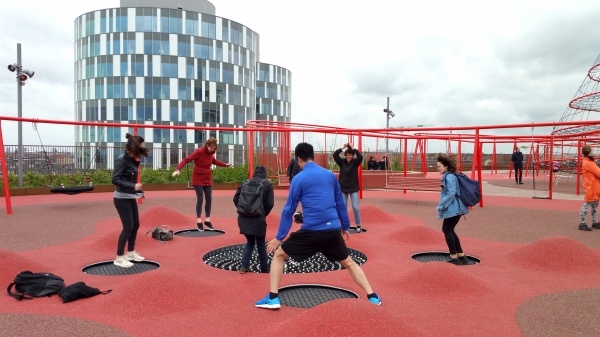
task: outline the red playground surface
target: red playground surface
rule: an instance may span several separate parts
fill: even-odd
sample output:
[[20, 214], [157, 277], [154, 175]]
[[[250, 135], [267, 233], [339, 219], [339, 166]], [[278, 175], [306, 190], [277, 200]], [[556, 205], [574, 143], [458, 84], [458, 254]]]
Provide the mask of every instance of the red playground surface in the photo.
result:
[[[21, 270], [59, 274], [67, 285], [80, 281], [101, 290], [113, 289], [111, 293], [64, 304], [58, 296], [20, 302], [6, 295], [0, 297], [0, 336], [374, 336], [600, 336], [600, 230], [585, 232], [577, 230], [581, 200], [544, 200], [522, 197], [485, 195], [485, 208], [475, 207], [456, 227], [466, 254], [482, 260], [478, 265], [458, 266], [443, 262], [422, 263], [410, 258], [414, 253], [447, 250], [435, 209], [439, 193], [365, 190], [360, 205], [362, 223], [369, 232], [352, 235], [346, 245], [367, 255], [368, 260], [362, 267], [375, 291], [381, 296], [382, 306], [372, 305], [345, 270], [302, 274], [284, 274], [281, 286], [300, 284], [323, 284], [347, 289], [359, 294], [360, 298], [335, 300], [307, 310], [284, 306], [276, 311], [255, 308], [253, 304], [268, 292], [269, 278], [267, 274], [250, 273], [242, 274], [209, 266], [202, 261], [203, 254], [221, 247], [246, 242], [238, 230], [232, 191], [213, 191], [212, 220], [214, 227], [226, 231], [224, 235], [190, 238], [177, 236], [169, 244], [160, 244], [143, 234], [152, 227], [167, 224], [177, 230], [195, 227], [194, 191], [148, 192], [140, 208], [141, 222], [136, 249], [149, 260], [161, 263], [157, 270], [126, 276], [102, 276], [85, 274], [80, 270], [86, 265], [115, 258], [117, 238], [122, 228], [109, 193], [12, 197], [13, 215], [0, 214], [0, 284], [7, 286]], [[268, 219], [267, 241], [274, 237], [288, 191], [276, 190], [276, 207]]]

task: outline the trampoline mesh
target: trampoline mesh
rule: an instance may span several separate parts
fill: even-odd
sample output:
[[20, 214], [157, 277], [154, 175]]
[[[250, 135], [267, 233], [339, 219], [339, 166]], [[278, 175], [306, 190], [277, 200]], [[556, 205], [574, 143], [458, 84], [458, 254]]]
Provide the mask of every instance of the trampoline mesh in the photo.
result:
[[221, 235], [225, 233], [224, 231], [215, 229], [216, 230], [209, 230], [199, 231], [196, 229], [184, 229], [186, 230], [181, 230], [174, 232], [174, 235], [185, 237], [205, 237]]
[[114, 265], [112, 260], [92, 264], [82, 268], [82, 272], [89, 274], [95, 275], [108, 276], [129, 275], [142, 273], [148, 271], [157, 269], [160, 267], [159, 263], [151, 261], [133, 262], [133, 266], [129, 268], [125, 268]]
[[[241, 268], [241, 261], [245, 245], [244, 243], [220, 248], [209, 252], [203, 256], [203, 261], [210, 266], [226, 270], [236, 271]], [[304, 273], [319, 272], [339, 270], [345, 268], [338, 262], [330, 262], [322, 253], [318, 253], [311, 257], [301, 262], [297, 262], [291, 258], [286, 261], [284, 268], [284, 273]], [[359, 251], [349, 248], [347, 249], [351, 257], [357, 264], [362, 265], [367, 261], [366, 255]], [[251, 257], [249, 270], [253, 272], [260, 272], [258, 252], [255, 246]], [[273, 254], [268, 254], [268, 264], [269, 266]]]
[[[420, 262], [447, 262], [449, 259], [449, 252], [422, 252], [411, 255], [413, 259]], [[466, 255], [470, 266], [472, 265], [480, 263], [480, 259], [472, 256]]]
[[319, 285], [295, 285], [284, 287], [279, 289], [279, 296], [281, 301], [281, 305], [300, 308], [311, 308], [323, 303], [337, 299], [348, 298], [356, 298], [360, 297], [356, 293], [343, 289], [329, 286]]

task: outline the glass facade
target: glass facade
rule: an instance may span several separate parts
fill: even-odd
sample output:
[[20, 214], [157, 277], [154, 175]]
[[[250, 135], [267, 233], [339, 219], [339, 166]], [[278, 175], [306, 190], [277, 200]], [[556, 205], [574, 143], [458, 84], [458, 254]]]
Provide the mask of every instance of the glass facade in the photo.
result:
[[[118, 145], [124, 141], [125, 132], [130, 132], [129, 123], [178, 126], [217, 127], [244, 127], [247, 120], [256, 119], [290, 120], [291, 73], [284, 68], [258, 63], [259, 34], [236, 22], [209, 14], [179, 9], [138, 7], [104, 9], [80, 15], [75, 21], [75, 120], [95, 122], [100, 121], [123, 123], [121, 128], [78, 127], [75, 135], [77, 145], [92, 145], [98, 142]], [[149, 129], [142, 131], [148, 147], [174, 149], [193, 148], [202, 143], [210, 136], [215, 136], [219, 142], [219, 149], [242, 150], [246, 142], [244, 132], [204, 130]], [[245, 158], [224, 158], [219, 159], [230, 163], [241, 162]], [[257, 69], [267, 69], [268, 76], [258, 76]], [[158, 160], [152, 165], [160, 167], [171, 163]], [[257, 95], [257, 86], [264, 88], [262, 97]], [[154, 157], [163, 158], [165, 154], [153, 153]]]
[[[256, 120], [280, 121], [287, 122], [291, 121], [291, 72], [285, 68], [274, 65], [259, 62], [257, 65], [256, 80]], [[272, 147], [276, 147], [279, 142], [278, 133], [268, 133], [264, 134], [265, 140], [260, 138], [263, 133], [260, 133], [257, 137], [256, 144], [261, 146]]]

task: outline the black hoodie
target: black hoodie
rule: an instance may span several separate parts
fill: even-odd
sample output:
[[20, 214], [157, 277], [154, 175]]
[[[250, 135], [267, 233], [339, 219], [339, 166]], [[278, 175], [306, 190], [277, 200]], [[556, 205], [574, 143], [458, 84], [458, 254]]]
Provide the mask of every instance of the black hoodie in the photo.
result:
[[[259, 182], [262, 180], [263, 190], [263, 205], [265, 212], [265, 214], [259, 217], [250, 218], [238, 215], [238, 225], [240, 229], [240, 234], [257, 236], [258, 237], [266, 237], [266, 216], [268, 216], [274, 205], [274, 193], [272, 184], [267, 178], [265, 166], [257, 166], [254, 172], [251, 180]], [[241, 191], [241, 186], [239, 186], [233, 199], [234, 204], [237, 206]]]

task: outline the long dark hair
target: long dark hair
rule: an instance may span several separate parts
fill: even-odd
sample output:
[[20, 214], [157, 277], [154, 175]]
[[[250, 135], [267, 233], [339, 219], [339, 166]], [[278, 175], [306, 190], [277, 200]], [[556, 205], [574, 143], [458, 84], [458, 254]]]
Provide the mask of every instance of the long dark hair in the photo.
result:
[[130, 155], [135, 158], [142, 156], [147, 157], [149, 152], [147, 148], [142, 146], [143, 141], [144, 143], [144, 138], [140, 136], [133, 136], [127, 132], [126, 137], [127, 141], [126, 148], [126, 152]]
[[443, 166], [447, 167], [447, 170], [452, 173], [456, 173], [457, 168], [456, 155], [454, 154], [439, 154], [437, 158], [437, 162], [441, 163]]

